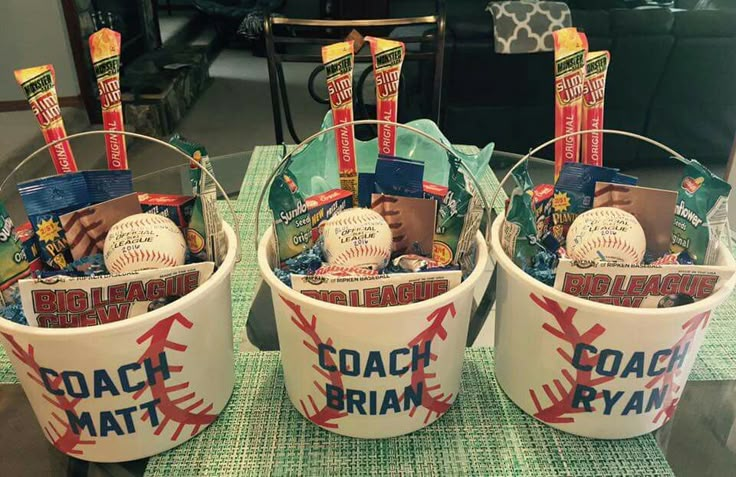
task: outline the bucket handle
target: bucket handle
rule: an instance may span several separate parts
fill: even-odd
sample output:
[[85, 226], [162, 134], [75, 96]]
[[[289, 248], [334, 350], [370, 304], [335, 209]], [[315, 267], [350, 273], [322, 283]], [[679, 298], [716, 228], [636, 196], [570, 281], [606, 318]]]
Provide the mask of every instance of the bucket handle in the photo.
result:
[[486, 239], [490, 233], [490, 225], [492, 221], [492, 209], [483, 193], [477, 178], [472, 173], [465, 164], [446, 144], [420, 129], [405, 124], [376, 119], [366, 119], [347, 122], [325, 128], [309, 136], [287, 153], [283, 157], [272, 171], [259, 195], [256, 212], [255, 221], [254, 247], [257, 253], [259, 244], [260, 226], [260, 214], [265, 196], [277, 174], [290, 159], [295, 154], [303, 149], [314, 140], [332, 131], [345, 127], [350, 127], [358, 125], [386, 125], [407, 130], [423, 137], [443, 149], [449, 154], [458, 159], [461, 168], [470, 179], [483, 204], [487, 216]]
[[166, 142], [156, 138], [141, 134], [127, 131], [103, 130], [93, 130], [76, 133], [48, 143], [32, 152], [19, 163], [4, 179], [0, 185], [0, 192], [4, 189], [9, 180], [28, 162], [46, 150], [57, 144], [70, 140], [76, 139], [87, 136], [100, 135], [121, 135], [145, 140], [159, 145], [169, 149], [186, 159], [190, 165], [195, 165], [213, 181], [225, 200], [233, 219], [235, 227], [236, 243], [237, 250], [236, 259], [236, 263], [241, 262], [240, 223], [239, 218], [224, 188], [211, 173], [198, 162], [191, 157], [172, 145]]

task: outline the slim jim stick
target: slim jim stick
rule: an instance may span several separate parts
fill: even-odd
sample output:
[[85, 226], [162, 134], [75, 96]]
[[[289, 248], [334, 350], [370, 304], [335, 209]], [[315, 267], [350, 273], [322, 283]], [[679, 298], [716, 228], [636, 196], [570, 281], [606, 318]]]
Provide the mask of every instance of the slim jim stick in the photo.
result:
[[[90, 53], [98, 85], [104, 129], [108, 131], [123, 131], [124, 127], [119, 77], [120, 63], [121, 34], [106, 27], [92, 34], [89, 38]], [[116, 134], [105, 135], [108, 169], [115, 170], [123, 170], [128, 168], [126, 145], [124, 136]]]
[[[554, 42], [555, 74], [555, 138], [580, 130], [582, 102], [585, 68], [585, 60], [587, 49], [587, 37], [573, 28], [566, 28], [553, 32]], [[579, 136], [573, 136], [555, 143], [555, 182], [563, 165], [566, 162], [579, 162]]]
[[[322, 57], [325, 68], [328, 92], [335, 126], [353, 121], [352, 85], [352, 78], [354, 58], [353, 47], [353, 41], [346, 41], [322, 47]], [[353, 203], [358, 204], [358, 186], [354, 139], [354, 130], [352, 125], [337, 129], [335, 139], [341, 188], [350, 191], [353, 195]]]
[[[40, 127], [44, 139], [47, 144], [66, 137], [66, 132], [64, 126], [55, 86], [55, 73], [52, 65], [44, 65], [14, 71], [15, 79], [23, 90]], [[78, 171], [68, 140], [52, 146], [49, 150], [55, 169], [58, 174]]]
[[[586, 63], [586, 74], [584, 84], [584, 90], [582, 110], [582, 130], [603, 128], [605, 86], [608, 65], [610, 61], [610, 53], [606, 51], [588, 52]], [[598, 166], [603, 166], [602, 156], [603, 152], [602, 140], [604, 136], [600, 133], [590, 133], [584, 135], [582, 139], [582, 163]]]
[[[397, 107], [401, 67], [405, 54], [405, 45], [401, 42], [377, 38], [368, 36], [364, 39], [369, 42], [373, 59], [373, 64], [376, 89], [377, 111], [377, 118], [384, 121], [397, 122]], [[396, 126], [378, 124], [378, 150], [379, 154], [395, 156], [396, 143]]]

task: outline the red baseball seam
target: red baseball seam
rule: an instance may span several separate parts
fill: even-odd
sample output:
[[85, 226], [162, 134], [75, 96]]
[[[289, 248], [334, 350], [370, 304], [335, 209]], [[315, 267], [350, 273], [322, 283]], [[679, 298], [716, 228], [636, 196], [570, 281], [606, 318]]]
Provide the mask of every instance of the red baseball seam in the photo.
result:
[[[63, 453], [78, 456], [84, 455], [84, 451], [79, 446], [96, 444], [95, 440], [87, 439], [83, 440], [79, 434], [74, 433], [68, 422], [55, 412], [51, 412], [52, 417], [56, 420], [61, 431], [57, 427], [52, 420], [47, 421], [47, 426], [42, 426], [50, 440], [57, 449]], [[42, 389], [46, 389], [41, 376], [40, 366], [35, 359], [33, 346], [29, 344], [26, 351], [19, 344], [11, 334], [1, 333], [13, 348], [13, 354], [31, 370], [27, 373], [28, 377], [38, 384]], [[41, 396], [52, 405], [61, 411], [65, 417], [67, 412], [72, 414], [78, 419], [76, 408], [81, 398], [70, 399], [63, 395], [50, 395], [44, 391]], [[57, 376], [49, 380], [49, 387], [55, 391], [59, 389], [62, 377]]]
[[[419, 384], [422, 383], [422, 393], [421, 406], [428, 410], [424, 420], [425, 424], [429, 422], [434, 413], [437, 419], [446, 412], [454, 401], [453, 393], [446, 395], [441, 392], [441, 384], [431, 385], [427, 381], [436, 378], [436, 373], [428, 373], [423, 360], [419, 360], [417, 369], [411, 373], [411, 387], [416, 391]], [[418, 346], [420, 354], [424, 352], [429, 343], [436, 338], [444, 341], [447, 336], [447, 332], [443, 325], [444, 320], [449, 316], [453, 318], [457, 315], [453, 302], [434, 310], [426, 319], [430, 323], [428, 327], [420, 333], [408, 343], [409, 347]], [[414, 406], [409, 413], [410, 417], [414, 417], [418, 407]], [[437, 361], [437, 355], [430, 353], [430, 361]], [[404, 398], [404, 393], [399, 397], [400, 403]], [[430, 393], [437, 391], [434, 395]]]
[[[204, 403], [203, 399], [196, 400], [196, 392], [191, 392], [174, 398], [173, 393], [188, 389], [190, 382], [184, 382], [175, 384], [167, 383], [162, 379], [158, 379], [153, 385], [147, 384], [133, 395], [134, 399], [139, 399], [145, 391], [150, 390], [152, 398], [159, 401], [156, 406], [157, 412], [163, 416], [154, 432], [158, 437], [170, 422], [178, 424], [171, 436], [172, 441], [177, 440], [186, 426], [192, 426], [191, 436], [196, 435], [202, 427], [207, 425], [214, 421], [217, 415], [209, 412], [213, 409], [213, 403], [208, 404], [197, 411]], [[148, 347], [140, 357], [138, 363], [148, 360], [154, 368], [160, 366], [159, 356], [167, 350], [178, 352], [183, 352], [189, 347], [169, 340], [169, 336], [175, 322], [187, 329], [191, 329], [194, 324], [180, 313], [176, 313], [158, 322], [136, 340], [139, 345], [150, 340]], [[171, 374], [181, 373], [183, 366], [168, 365], [168, 369]], [[145, 412], [141, 418], [144, 422], [150, 418], [149, 413]]]
[[[676, 382], [682, 373], [681, 368], [673, 368], [651, 379], [645, 386], [647, 389], [651, 389], [661, 382], [661, 388], [667, 387], [668, 390], [662, 407], [655, 416], [652, 422], [657, 423], [661, 416], [665, 416], [663, 424], [669, 421], [673, 416], [679, 402], [681, 393], [685, 385]], [[679, 348], [681, 353], [687, 343], [692, 343], [699, 327], [705, 330], [708, 323], [711, 311], [709, 310], [694, 316], [682, 325], [684, 333], [670, 349], [673, 352], [668, 355], [660, 357], [660, 362], [663, 362], [670, 358], [675, 349]], [[693, 348], [689, 348], [690, 353], [694, 352]]]
[[[551, 404], [546, 407], [543, 406], [534, 390], [530, 388], [529, 393], [537, 411], [534, 415], [539, 420], [549, 423], [569, 423], [574, 422], [574, 418], [569, 415], [585, 412], [584, 408], [571, 406], [575, 390], [578, 385], [593, 387], [615, 379], [607, 376], [592, 378], [592, 371], [583, 371], [574, 367], [572, 357], [578, 344], [584, 343], [590, 345], [605, 332], [605, 328], [597, 323], [582, 334], [572, 322], [578, 309], [568, 306], [564, 311], [557, 301], [544, 297], [540, 298], [532, 293], [530, 297], [534, 303], [547, 312], [554, 318], [558, 329], [545, 322], [541, 328], [571, 346], [568, 352], [561, 347], [557, 347], [558, 354], [568, 363], [575, 368], [575, 377], [565, 368], [560, 371], [568, 385], [566, 388], [561, 379], [553, 379], [551, 384], [545, 384], [541, 387]], [[582, 366], [595, 368], [599, 356], [589, 357], [584, 350], [579, 362]]]
[[[309, 338], [302, 341], [304, 346], [315, 354], [319, 354], [319, 345], [324, 344], [332, 346], [333, 342], [331, 337], [324, 343], [316, 331], [316, 318], [313, 314], [310, 321], [302, 314], [300, 306], [284, 297], [279, 295], [282, 301], [290, 308], [293, 313], [290, 320]], [[316, 425], [326, 428], [335, 429], [339, 427], [335, 421], [349, 414], [343, 411], [338, 411], [325, 405], [321, 409], [316, 403], [312, 395], [308, 393], [307, 397], [312, 408], [311, 415], [304, 400], [300, 399], [300, 404], [305, 416]], [[331, 385], [343, 389], [342, 376], [339, 371], [327, 371], [316, 365], [312, 365], [313, 369], [325, 378]], [[326, 354], [324, 358], [326, 364], [330, 367], [337, 366], [330, 355]], [[326, 396], [326, 390], [315, 380], [313, 384], [322, 395]]]

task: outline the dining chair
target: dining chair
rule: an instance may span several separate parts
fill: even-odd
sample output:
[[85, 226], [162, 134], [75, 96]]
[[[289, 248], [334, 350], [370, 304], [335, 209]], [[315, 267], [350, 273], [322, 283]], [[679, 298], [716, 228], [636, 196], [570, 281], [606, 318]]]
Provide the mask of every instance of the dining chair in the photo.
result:
[[[307, 86], [310, 96], [319, 103], [329, 105], [329, 99], [319, 95], [313, 84], [323, 68], [320, 47], [344, 40], [347, 34], [355, 30], [362, 36], [372, 35], [385, 37], [406, 43], [405, 68], [408, 62], [418, 62], [422, 64], [430, 64], [433, 75], [431, 86], [431, 118], [439, 125], [445, 40], [445, 25], [444, 2], [437, 0], [435, 14], [415, 17], [350, 20], [327, 20], [292, 18], [277, 16], [269, 16], [265, 19], [264, 28], [275, 136], [277, 145], [284, 142], [284, 120], [292, 140], [296, 143], [301, 142], [295, 128], [284, 76], [283, 63], [293, 62], [318, 64], [307, 79]], [[356, 118], [367, 118], [365, 103], [362, 96], [363, 86], [367, 78], [372, 72], [372, 59], [367, 46], [356, 51], [355, 63], [366, 63], [370, 64], [353, 83]], [[420, 81], [426, 80], [421, 73]]]

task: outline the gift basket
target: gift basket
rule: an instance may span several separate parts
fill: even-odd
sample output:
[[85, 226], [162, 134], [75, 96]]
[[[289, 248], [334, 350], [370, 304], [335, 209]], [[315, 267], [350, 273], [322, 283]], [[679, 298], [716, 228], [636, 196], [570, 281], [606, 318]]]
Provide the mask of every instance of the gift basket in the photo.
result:
[[[514, 176], [518, 184], [504, 215], [496, 218], [492, 226], [490, 244], [498, 271], [496, 297], [495, 370], [500, 387], [524, 412], [551, 426], [581, 436], [609, 439], [633, 437], [658, 429], [672, 417], [705, 335], [712, 312], [730, 296], [736, 283], [736, 263], [731, 253], [725, 207], [729, 187], [703, 166], [646, 137], [617, 130], [585, 130], [559, 136], [532, 150], [514, 165], [501, 183]], [[594, 134], [625, 135], [658, 147], [686, 165], [678, 192], [635, 186], [630, 176], [616, 177], [613, 169], [577, 163], [564, 164], [556, 184], [533, 187], [525, 170], [528, 159], [543, 149], [571, 137]], [[548, 262], [555, 262], [555, 276], [551, 276]], [[564, 237], [563, 248], [555, 237]], [[572, 187], [565, 178], [573, 176]], [[554, 248], [558, 256], [548, 257]], [[596, 175], [609, 173], [603, 180]]]
[[[427, 426], [443, 415], [457, 399], [474, 291], [490, 273], [486, 241], [478, 231], [486, 203], [477, 177], [485, 170], [493, 149], [492, 143], [477, 154], [466, 154], [450, 145], [434, 123], [425, 119], [399, 125], [396, 120], [399, 73], [404, 52], [403, 43], [367, 37], [373, 55], [379, 120], [353, 121], [352, 103], [353, 42], [325, 46], [322, 50], [332, 110], [319, 131], [285, 155], [266, 183], [259, 200], [259, 211], [267, 195], [274, 223], [256, 243], [259, 268], [271, 291], [287, 394], [297, 411], [316, 425], [339, 434], [365, 438], [382, 438], [405, 434]], [[376, 126], [377, 138], [367, 142], [355, 139], [354, 126]]]
[[[2, 308], [0, 312], [0, 340], [47, 439], [61, 452], [87, 461], [116, 462], [143, 458], [171, 449], [206, 429], [226, 406], [234, 386], [231, 296], [231, 275], [240, 255], [237, 233], [220, 217], [216, 206], [217, 190], [224, 191], [215, 178], [205, 149], [178, 136], [167, 142], [123, 130], [117, 82], [119, 35], [105, 28], [90, 38], [95, 69], [99, 77], [105, 129], [66, 136], [55, 93], [53, 68], [49, 65], [16, 71], [16, 78], [25, 91], [47, 143], [23, 160], [0, 186], [6, 195], [21, 175], [28, 175], [28, 162], [50, 153], [58, 175], [18, 182], [17, 188], [29, 222], [17, 227], [2, 207]], [[184, 196], [134, 192], [125, 146], [125, 136], [152, 142], [183, 157], [189, 165], [192, 195]], [[72, 149], [73, 140], [88, 136], [105, 136], [108, 169], [78, 171]], [[100, 45], [117, 45], [117, 49], [99, 60]], [[236, 227], [237, 217], [228, 201]]]
[[[490, 243], [497, 264], [495, 370], [501, 388], [524, 412], [551, 426], [577, 435], [609, 439], [634, 437], [656, 429], [672, 418], [715, 308], [730, 296], [736, 283], [736, 266], [731, 251], [727, 204], [731, 186], [695, 161], [654, 140], [630, 132], [602, 129], [605, 79], [610, 56], [607, 51], [589, 52], [586, 35], [572, 27], [554, 31], [555, 79], [555, 138], [535, 148], [513, 166], [501, 183], [513, 176], [517, 184], [504, 214], [493, 221]], [[680, 181], [669, 190], [640, 187], [637, 178], [603, 165], [603, 140], [605, 133], [630, 137], [658, 148], [685, 166]], [[554, 183], [534, 186], [527, 171], [528, 158], [554, 144]]]

